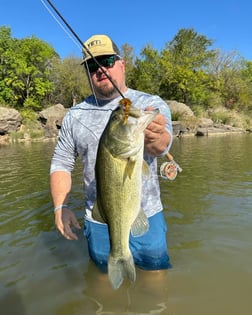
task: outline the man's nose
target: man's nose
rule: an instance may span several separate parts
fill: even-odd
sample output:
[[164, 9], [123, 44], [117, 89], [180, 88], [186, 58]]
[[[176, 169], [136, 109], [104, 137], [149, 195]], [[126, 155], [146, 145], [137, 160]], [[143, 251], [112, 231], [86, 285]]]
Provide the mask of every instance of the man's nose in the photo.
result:
[[102, 75], [102, 74], [106, 75], [106, 69], [107, 71], [106, 67], [101, 66], [101, 67], [98, 68], [96, 72], [97, 75]]

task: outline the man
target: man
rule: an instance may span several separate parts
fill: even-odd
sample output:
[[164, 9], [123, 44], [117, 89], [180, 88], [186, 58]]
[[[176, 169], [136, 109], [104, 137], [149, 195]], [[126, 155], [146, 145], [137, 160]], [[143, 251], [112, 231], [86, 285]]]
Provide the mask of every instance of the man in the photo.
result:
[[[120, 56], [119, 50], [113, 41], [106, 35], [94, 35], [84, 43], [93, 57], [84, 50], [84, 59], [83, 63], [86, 70], [93, 93], [81, 103], [71, 108], [64, 118], [51, 164], [51, 193], [55, 209], [55, 223], [57, 228], [64, 237], [70, 240], [76, 240], [77, 236], [70, 227], [80, 228], [74, 213], [67, 206], [67, 202], [71, 189], [71, 172], [74, 167], [76, 157], [80, 156], [83, 162], [83, 177], [85, 193], [85, 218], [84, 233], [87, 239], [90, 257], [101, 270], [106, 271], [110, 245], [107, 225], [94, 221], [91, 214], [93, 205], [96, 199], [95, 168], [96, 154], [100, 138], [113, 110], [117, 108], [122, 95], [131, 100], [135, 107], [143, 109], [159, 108], [160, 112], [148, 126], [145, 132], [145, 152], [144, 157], [150, 168], [151, 176], [147, 179], [143, 178], [142, 195], [142, 207], [149, 219], [150, 227], [148, 232], [143, 236], [134, 238], [130, 235], [130, 246], [136, 265], [143, 269], [150, 270], [166, 269], [170, 267], [166, 241], [166, 235], [167, 227], [163, 216], [159, 185], [157, 174], [157, 156], [167, 153], [172, 143], [172, 129], [170, 109], [160, 97], [129, 89], [125, 82], [125, 62]], [[92, 57], [96, 58], [98, 65]]]

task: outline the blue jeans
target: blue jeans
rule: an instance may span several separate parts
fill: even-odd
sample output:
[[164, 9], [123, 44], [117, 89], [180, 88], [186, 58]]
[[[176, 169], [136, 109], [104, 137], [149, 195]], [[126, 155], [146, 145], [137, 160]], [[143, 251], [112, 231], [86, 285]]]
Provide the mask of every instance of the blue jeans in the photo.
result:
[[[146, 270], [154, 270], [167, 269], [172, 267], [169, 260], [166, 237], [167, 227], [162, 211], [149, 218], [149, 229], [143, 236], [137, 237], [130, 235], [129, 244], [135, 263], [139, 268]], [[84, 230], [84, 235], [86, 236], [88, 243], [89, 255], [102, 272], [107, 272], [107, 263], [110, 250], [110, 244], [109, 239], [108, 226], [104, 224], [100, 224], [86, 220], [85, 219]]]

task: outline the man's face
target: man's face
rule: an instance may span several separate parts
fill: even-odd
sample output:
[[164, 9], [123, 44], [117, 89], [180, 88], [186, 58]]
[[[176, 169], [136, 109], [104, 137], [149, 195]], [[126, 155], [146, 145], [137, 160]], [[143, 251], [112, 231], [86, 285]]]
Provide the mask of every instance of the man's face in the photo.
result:
[[[125, 78], [125, 61], [116, 56], [102, 56], [100, 57], [96, 57], [97, 61], [102, 65], [102, 70], [101, 67], [97, 69], [97, 66], [90, 60], [90, 73], [91, 83], [98, 99], [112, 99], [120, 95], [109, 79], [109, 77], [112, 81], [122, 93], [126, 91]], [[102, 71], [103, 68], [104, 72]], [[113, 58], [112, 59], [107, 58]]]

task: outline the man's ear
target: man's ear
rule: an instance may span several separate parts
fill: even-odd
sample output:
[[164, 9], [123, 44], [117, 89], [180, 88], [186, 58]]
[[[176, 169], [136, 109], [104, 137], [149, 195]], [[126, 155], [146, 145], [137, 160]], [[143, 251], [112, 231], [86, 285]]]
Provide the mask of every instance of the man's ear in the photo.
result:
[[120, 59], [119, 61], [122, 65], [124, 69], [124, 73], [125, 72], [125, 68], [126, 64], [124, 59]]

